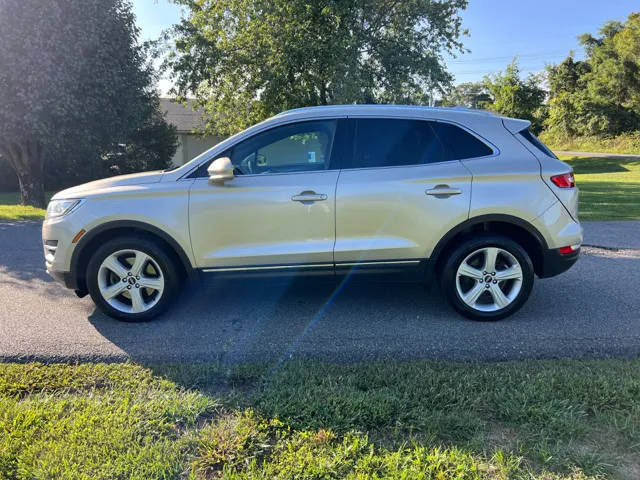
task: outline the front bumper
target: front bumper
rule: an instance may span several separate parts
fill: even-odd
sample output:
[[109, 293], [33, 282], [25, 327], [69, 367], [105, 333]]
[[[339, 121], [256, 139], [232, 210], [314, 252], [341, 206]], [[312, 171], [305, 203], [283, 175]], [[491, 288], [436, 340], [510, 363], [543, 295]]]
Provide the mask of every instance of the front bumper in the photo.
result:
[[50, 269], [50, 265], [46, 264], [47, 269], [46, 270], [49, 275], [55, 280], [59, 283], [63, 285], [67, 288], [75, 290], [78, 288], [75, 276], [70, 272], [63, 272], [52, 270]]
[[543, 254], [541, 270], [538, 276], [541, 278], [546, 278], [555, 276], [566, 271], [577, 262], [580, 253], [580, 248], [571, 253], [570, 254], [561, 254], [558, 249], [546, 249]]

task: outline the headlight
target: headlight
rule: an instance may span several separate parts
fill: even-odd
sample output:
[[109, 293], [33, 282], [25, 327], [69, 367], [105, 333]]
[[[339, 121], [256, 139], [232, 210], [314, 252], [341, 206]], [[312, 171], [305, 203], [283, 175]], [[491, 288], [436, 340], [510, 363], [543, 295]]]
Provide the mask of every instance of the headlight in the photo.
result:
[[69, 213], [79, 205], [83, 201], [80, 199], [70, 199], [68, 200], [53, 200], [49, 202], [47, 209], [45, 218], [53, 218], [63, 216]]

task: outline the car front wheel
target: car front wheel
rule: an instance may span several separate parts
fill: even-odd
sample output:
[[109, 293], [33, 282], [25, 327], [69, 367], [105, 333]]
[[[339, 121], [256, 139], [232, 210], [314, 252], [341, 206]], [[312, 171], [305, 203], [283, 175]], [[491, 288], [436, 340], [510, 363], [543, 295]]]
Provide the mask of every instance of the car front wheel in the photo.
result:
[[441, 286], [450, 304], [460, 313], [475, 320], [499, 320], [512, 314], [526, 302], [534, 283], [534, 270], [530, 257], [520, 245], [509, 238], [497, 235], [486, 235], [463, 242], [451, 254], [442, 270]]
[[111, 240], [102, 245], [90, 259], [87, 270], [87, 283], [90, 294], [95, 304], [107, 315], [125, 321], [142, 321], [151, 319], [166, 309], [176, 293], [178, 276], [174, 261], [168, 253], [154, 242], [142, 237], [129, 237]]

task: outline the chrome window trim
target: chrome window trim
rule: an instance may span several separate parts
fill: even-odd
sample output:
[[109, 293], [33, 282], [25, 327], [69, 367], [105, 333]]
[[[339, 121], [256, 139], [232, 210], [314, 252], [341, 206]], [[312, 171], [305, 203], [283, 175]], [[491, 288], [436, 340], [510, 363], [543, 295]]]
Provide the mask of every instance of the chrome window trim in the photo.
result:
[[[291, 175], [312, 174], [316, 174], [330, 172], [339, 172], [339, 169], [330, 169], [326, 170], [314, 170], [310, 171], [290, 172], [274, 173], [252, 174], [247, 174], [237, 175], [236, 178], [248, 178], [261, 177], [274, 176]], [[183, 180], [200, 181], [204, 180], [208, 181], [210, 177], [195, 177], [193, 178], [188, 178]]]
[[[495, 157], [499, 156], [501, 152], [497, 146], [484, 137], [463, 124], [452, 120], [446, 120], [430, 117], [407, 115], [383, 115], [379, 114], [359, 114], [323, 116], [315, 116], [299, 118], [288, 121], [270, 123], [262, 128], [253, 132], [243, 135], [242, 134], [246, 132], [253, 127], [237, 134], [240, 135], [236, 140], [222, 148], [222, 144], [232, 139], [235, 135], [220, 142], [221, 148], [216, 148], [207, 158], [175, 180], [178, 181], [186, 179], [191, 180], [197, 180], [205, 177], [187, 178], [194, 172], [217, 155], [225, 151], [234, 147], [239, 143], [253, 136], [270, 129], [291, 124], [313, 121], [367, 118], [380, 119], [394, 119], [407, 120], [430, 121], [451, 124], [457, 126], [473, 136], [493, 150], [492, 154], [479, 157], [474, 157], [458, 160], [449, 160], [427, 164], [405, 165], [399, 166], [377, 167], [362, 167], [347, 169], [343, 170], [354, 170], [378, 168], [389, 168], [431, 165], [456, 161], [470, 161]], [[289, 172], [278, 174], [267, 174], [265, 175], [282, 175], [304, 173], [312, 173], [310, 172]], [[338, 171], [344, 169], [340, 169], [322, 170], [325, 171]], [[256, 174], [247, 176], [260, 176], [265, 174]], [[277, 114], [273, 119], [280, 119]]]

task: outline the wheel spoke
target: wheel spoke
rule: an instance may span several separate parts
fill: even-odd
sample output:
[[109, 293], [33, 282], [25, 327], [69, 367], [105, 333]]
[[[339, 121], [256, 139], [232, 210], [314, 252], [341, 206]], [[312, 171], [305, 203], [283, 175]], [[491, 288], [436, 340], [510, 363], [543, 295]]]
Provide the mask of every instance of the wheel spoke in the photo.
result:
[[463, 296], [463, 300], [470, 306], [474, 306], [478, 299], [485, 289], [484, 284], [482, 283], [476, 283], [474, 287], [473, 287]]
[[116, 257], [110, 256], [104, 260], [102, 265], [111, 271], [115, 274], [120, 278], [124, 278], [127, 274], [127, 270], [120, 262]]
[[459, 274], [468, 277], [478, 280], [483, 279], [483, 272], [469, 265], [469, 264], [465, 262], [461, 264], [461, 265], [458, 271]]
[[499, 284], [491, 284], [489, 291], [493, 298], [494, 302], [498, 308], [503, 308], [508, 305], [510, 301], [504, 294], [498, 285]]
[[142, 277], [137, 281], [141, 288], [147, 288], [158, 291], [162, 290], [164, 285], [164, 281], [160, 278]]
[[143, 252], [137, 251], [134, 262], [130, 270], [133, 275], [136, 276], [140, 275], [149, 259], [149, 256]]
[[127, 284], [123, 282], [119, 281], [112, 285], [101, 290], [102, 295], [106, 299], [110, 299], [117, 296], [121, 293], [126, 290]]
[[141, 291], [138, 288], [134, 288], [129, 291], [131, 296], [132, 308], [132, 313], [137, 313], [141, 312], [145, 310], [145, 303], [142, 297]]
[[522, 279], [522, 271], [519, 265], [516, 264], [506, 269], [496, 272], [495, 279], [499, 280], [499, 281], [515, 279]]
[[485, 251], [485, 257], [484, 270], [488, 272], [495, 272], [497, 255], [498, 255], [499, 249], [494, 247], [488, 247]]

